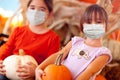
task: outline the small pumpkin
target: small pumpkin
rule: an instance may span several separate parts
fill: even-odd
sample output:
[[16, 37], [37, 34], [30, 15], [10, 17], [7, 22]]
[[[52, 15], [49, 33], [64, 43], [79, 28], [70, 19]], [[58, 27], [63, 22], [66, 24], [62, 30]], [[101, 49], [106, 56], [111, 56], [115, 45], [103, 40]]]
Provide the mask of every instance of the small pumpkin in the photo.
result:
[[72, 80], [72, 76], [71, 73], [67, 67], [61, 64], [61, 59], [63, 54], [59, 54], [55, 62], [55, 64], [51, 64], [49, 65], [44, 69], [45, 75], [42, 76], [42, 80]]
[[96, 80], [107, 80], [104, 76], [100, 75], [97, 75], [95, 79]]
[[[35, 64], [37, 67], [38, 64], [36, 60], [31, 56], [29, 55], [25, 55], [25, 53], [23, 49], [20, 49], [19, 51], [19, 55], [14, 55], [8, 56], [8, 57], [4, 59], [3, 64], [4, 66], [5, 64], [6, 76], [7, 78], [11, 80], [19, 80], [21, 79], [17, 76], [17, 72], [16, 72], [18, 65], [23, 65], [27, 63], [27, 62], [31, 62]], [[27, 80], [31, 80], [33, 79], [29, 79]]]

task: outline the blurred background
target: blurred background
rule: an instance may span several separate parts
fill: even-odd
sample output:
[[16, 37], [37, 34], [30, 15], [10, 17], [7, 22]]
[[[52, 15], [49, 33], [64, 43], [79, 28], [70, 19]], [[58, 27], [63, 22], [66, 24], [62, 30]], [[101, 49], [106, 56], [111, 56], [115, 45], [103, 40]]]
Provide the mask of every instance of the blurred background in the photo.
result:
[[[15, 11], [19, 8], [20, 4], [18, 0], [13, 0], [10, 2], [7, 1], [9, 0], [0, 0], [0, 31], [1, 33], [8, 19], [9, 18], [13, 15]], [[21, 14], [19, 14], [17, 13], [12, 20], [10, 25], [9, 26], [10, 28], [15, 26], [18, 25], [22, 24], [22, 19], [23, 19]]]
[[[103, 45], [109, 48], [112, 52], [113, 59], [111, 63], [106, 66], [105, 67], [101, 73], [101, 75], [105, 76], [107, 80], [120, 80], [120, 0], [54, 0], [54, 12], [53, 10], [54, 15], [53, 18], [48, 21], [48, 27], [54, 30], [59, 34], [61, 41], [61, 47], [67, 44], [68, 41], [70, 41], [71, 37], [75, 36], [79, 36], [84, 37], [84, 36], [80, 30], [79, 27], [80, 20], [82, 12], [84, 12], [85, 8], [90, 5], [93, 4], [97, 4], [103, 7], [107, 11], [109, 19], [109, 23], [108, 30], [105, 36], [104, 37]], [[7, 40], [11, 32], [15, 27], [19, 27], [22, 25], [23, 25], [27, 24], [26, 13], [26, 6], [29, 0], [10, 0], [12, 1], [4, 0], [0, 0], [0, 46], [2, 46]]]

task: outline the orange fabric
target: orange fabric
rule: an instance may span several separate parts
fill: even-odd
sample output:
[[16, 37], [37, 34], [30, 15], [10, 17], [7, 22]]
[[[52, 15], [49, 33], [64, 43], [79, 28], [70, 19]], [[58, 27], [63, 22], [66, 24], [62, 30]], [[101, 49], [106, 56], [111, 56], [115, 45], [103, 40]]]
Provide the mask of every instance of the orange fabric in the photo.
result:
[[58, 51], [60, 47], [60, 41], [59, 37], [56, 33], [51, 30], [46, 33], [42, 34], [36, 34], [30, 31], [28, 27], [29, 26], [25, 26], [23, 27], [17, 27], [11, 34], [8, 41], [7, 42], [4, 46], [3, 48], [3, 45], [0, 49], [0, 59], [2, 59], [2, 60], [6, 58], [8, 56], [12, 54], [18, 54], [18, 50], [20, 49], [24, 49], [24, 50], [27, 54], [32, 56], [36, 59], [39, 64], [50, 55]]

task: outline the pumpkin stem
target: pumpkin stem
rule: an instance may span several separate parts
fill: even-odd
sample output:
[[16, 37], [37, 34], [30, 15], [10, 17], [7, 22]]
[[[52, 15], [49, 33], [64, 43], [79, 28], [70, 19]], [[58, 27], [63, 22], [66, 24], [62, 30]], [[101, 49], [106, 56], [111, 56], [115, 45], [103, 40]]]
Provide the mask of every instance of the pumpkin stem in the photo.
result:
[[61, 66], [61, 61], [63, 54], [62, 53], [58, 55], [56, 59], [55, 64], [59, 66], [60, 64]]
[[25, 55], [25, 53], [23, 49], [19, 49], [19, 55]]

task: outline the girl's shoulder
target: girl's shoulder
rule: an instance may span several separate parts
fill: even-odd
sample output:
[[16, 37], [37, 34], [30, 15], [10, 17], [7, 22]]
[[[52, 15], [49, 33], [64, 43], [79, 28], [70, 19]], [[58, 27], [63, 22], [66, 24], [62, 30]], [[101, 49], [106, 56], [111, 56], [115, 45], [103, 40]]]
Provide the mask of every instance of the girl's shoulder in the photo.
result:
[[84, 41], [84, 38], [78, 36], [74, 36], [73, 38], [72, 36], [71, 42], [72, 40], [72, 45], [80, 43]]
[[101, 46], [103, 47], [100, 47], [99, 51], [100, 49], [100, 53], [112, 54], [111, 53], [111, 52], [107, 47]]
[[97, 56], [105, 55], [108, 55], [109, 56], [109, 60], [108, 63], [111, 62], [112, 59], [112, 55], [110, 50], [106, 47], [102, 46], [101, 48], [100, 46], [99, 53], [98, 52]]
[[15, 27], [13, 31], [20, 32], [21, 32], [28, 29], [28, 26], [26, 25], [24, 26], [19, 26]]
[[28, 27], [26, 26], [19, 26], [15, 27], [11, 33], [13, 35], [19, 36], [20, 35], [27, 31], [28, 31]]
[[50, 29], [47, 33], [51, 35], [52, 36], [56, 36], [54, 37], [59, 36], [55, 31]]

